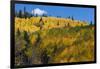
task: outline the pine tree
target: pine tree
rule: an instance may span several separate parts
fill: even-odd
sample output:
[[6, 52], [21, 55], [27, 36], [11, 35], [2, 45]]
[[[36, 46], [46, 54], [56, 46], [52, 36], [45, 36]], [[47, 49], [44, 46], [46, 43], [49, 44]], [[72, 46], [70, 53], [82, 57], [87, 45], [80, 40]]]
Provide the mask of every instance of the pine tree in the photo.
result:
[[28, 44], [30, 42], [28, 33], [26, 32], [28, 31], [24, 31], [24, 39]]
[[74, 17], [72, 15], [72, 20], [74, 20]]
[[45, 14], [41, 15], [44, 17], [47, 17], [47, 15]]
[[26, 8], [24, 6], [24, 17], [25, 19], [27, 15], [26, 11]]
[[39, 58], [41, 58], [41, 62], [44, 64], [48, 64], [50, 58], [47, 53], [47, 50], [45, 50], [41, 53], [41, 57]]
[[67, 17], [70, 19], [70, 16]]
[[15, 11], [15, 17], [18, 17], [18, 13], [19, 12]]
[[92, 25], [92, 21], [91, 20], [90, 25]]
[[23, 17], [22, 12], [22, 10], [19, 10], [19, 15], [18, 15], [21, 19]]

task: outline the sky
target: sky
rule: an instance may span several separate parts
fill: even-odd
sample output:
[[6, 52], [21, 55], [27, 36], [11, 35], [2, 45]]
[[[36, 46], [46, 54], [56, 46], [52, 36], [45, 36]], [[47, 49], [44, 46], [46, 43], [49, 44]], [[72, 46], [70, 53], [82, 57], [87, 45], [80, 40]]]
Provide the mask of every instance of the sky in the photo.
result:
[[18, 11], [20, 10], [24, 11], [24, 7], [26, 7], [26, 11], [30, 13], [35, 14], [42, 15], [43, 13], [49, 15], [56, 17], [56, 16], [60, 16], [64, 18], [66, 18], [70, 16], [71, 18], [73, 16], [75, 20], [85, 21], [89, 23], [92, 21], [92, 23], [96, 23], [94, 21], [94, 8], [89, 8], [75, 7], [60, 6], [53, 6], [47, 5], [43, 5], [29, 4], [15, 4], [15, 11], [19, 12]]

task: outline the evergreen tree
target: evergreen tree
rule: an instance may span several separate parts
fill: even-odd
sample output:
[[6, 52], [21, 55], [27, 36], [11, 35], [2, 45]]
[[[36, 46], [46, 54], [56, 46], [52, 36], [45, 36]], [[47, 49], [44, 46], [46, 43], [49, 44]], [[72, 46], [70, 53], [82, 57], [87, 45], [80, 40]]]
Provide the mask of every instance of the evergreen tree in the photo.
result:
[[26, 11], [26, 8], [24, 6], [24, 17], [25, 19], [27, 15]]
[[93, 25], [91, 20], [90, 25]]
[[70, 19], [70, 16], [67, 17]]
[[28, 33], [26, 32], [28, 31], [24, 31], [24, 39], [28, 44], [30, 42]]
[[41, 15], [44, 17], [47, 17], [47, 15], [45, 14]]
[[44, 50], [42, 53], [40, 59], [41, 57], [41, 62], [44, 64], [48, 64], [50, 58], [47, 53], [47, 50]]
[[74, 20], [74, 17], [72, 15], [72, 20]]
[[19, 12], [15, 11], [15, 17], [18, 17], [18, 13]]
[[36, 14], [35, 17], [38, 17], [38, 14]]
[[23, 17], [22, 12], [22, 10], [19, 10], [19, 15], [18, 15], [21, 19]]

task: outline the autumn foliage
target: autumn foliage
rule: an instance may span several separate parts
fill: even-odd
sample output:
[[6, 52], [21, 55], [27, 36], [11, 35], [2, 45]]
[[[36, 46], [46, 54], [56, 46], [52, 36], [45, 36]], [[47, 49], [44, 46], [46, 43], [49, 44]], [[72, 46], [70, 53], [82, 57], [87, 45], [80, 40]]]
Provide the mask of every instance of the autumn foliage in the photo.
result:
[[81, 62], [88, 61], [94, 61], [94, 32], [95, 30], [93, 25], [89, 25], [89, 23], [82, 21], [74, 20], [67, 18], [48, 17], [39, 17], [39, 16], [37, 17], [23, 18], [15, 17], [15, 65], [17, 66], [26, 65], [43, 64], [61, 63]]

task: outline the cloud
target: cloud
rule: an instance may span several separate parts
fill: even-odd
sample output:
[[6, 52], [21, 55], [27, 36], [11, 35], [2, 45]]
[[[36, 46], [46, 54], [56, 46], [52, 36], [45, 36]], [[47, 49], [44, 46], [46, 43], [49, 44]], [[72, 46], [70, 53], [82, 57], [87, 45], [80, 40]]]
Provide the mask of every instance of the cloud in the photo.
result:
[[32, 14], [42, 16], [43, 14], [47, 14], [48, 13], [44, 10], [42, 10], [38, 8], [37, 8], [33, 10], [32, 9]]

